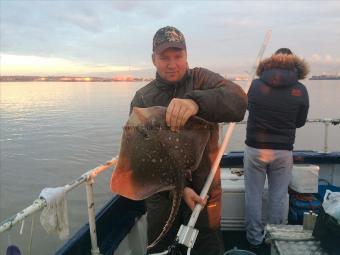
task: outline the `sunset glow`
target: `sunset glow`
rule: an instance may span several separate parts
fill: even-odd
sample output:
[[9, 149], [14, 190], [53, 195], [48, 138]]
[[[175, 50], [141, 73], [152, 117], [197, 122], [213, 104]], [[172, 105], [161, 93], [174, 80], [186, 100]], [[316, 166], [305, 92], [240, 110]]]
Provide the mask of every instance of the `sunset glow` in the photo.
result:
[[87, 65], [77, 62], [71, 61], [66, 59], [49, 57], [31, 56], [18, 55], [0, 54], [1, 62], [0, 67], [1, 71], [1, 75], [61, 75], [65, 74], [72, 75], [70, 74], [84, 75], [90, 73], [104, 73], [125, 72], [131, 70], [139, 70], [135, 67], [125, 66], [95, 66]]
[[[1, 56], [1, 76], [55, 76], [100, 77], [130, 76], [144, 78], [154, 77], [155, 69], [151, 61], [153, 36], [158, 29], [167, 25], [175, 26], [184, 34], [187, 44], [189, 67], [205, 67], [226, 77], [247, 77], [257, 52], [267, 31], [272, 29], [272, 38], [263, 56], [268, 57], [279, 48], [287, 47], [310, 64], [311, 75], [325, 73], [334, 75], [339, 73], [340, 54], [339, 47], [340, 34], [338, 34], [340, 6], [339, 1], [328, 1], [326, 5], [321, 1], [311, 1], [306, 5], [306, 1], [296, 1], [288, 5], [283, 1], [244, 1], [241, 6], [239, 1], [195, 1], [195, 5], [190, 1], [93, 1], [35, 1], [34, 6], [29, 1], [18, 0], [14, 1], [2, 1], [0, 10], [1, 24], [0, 29], [1, 39], [0, 58]], [[286, 15], [276, 15], [284, 10]], [[167, 12], [163, 11], [166, 2]]]

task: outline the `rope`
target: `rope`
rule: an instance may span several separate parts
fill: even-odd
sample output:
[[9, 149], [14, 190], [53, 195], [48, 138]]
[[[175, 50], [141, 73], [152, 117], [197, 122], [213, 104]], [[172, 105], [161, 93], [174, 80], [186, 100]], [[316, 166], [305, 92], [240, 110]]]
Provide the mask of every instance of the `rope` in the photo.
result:
[[21, 227], [19, 232], [21, 236], [23, 233], [23, 231], [25, 220], [22, 220], [22, 222]]
[[7, 237], [8, 246], [10, 246], [12, 244], [11, 235], [9, 231]]
[[32, 214], [31, 226], [30, 237], [29, 235], [28, 250], [28, 255], [31, 255], [32, 243], [33, 236], [34, 224], [34, 214]]
[[29, 248], [28, 252], [30, 252], [27, 254], [31, 255], [32, 243], [33, 238], [34, 226], [34, 221], [35, 215], [32, 215], [31, 226], [31, 228], [29, 240]]

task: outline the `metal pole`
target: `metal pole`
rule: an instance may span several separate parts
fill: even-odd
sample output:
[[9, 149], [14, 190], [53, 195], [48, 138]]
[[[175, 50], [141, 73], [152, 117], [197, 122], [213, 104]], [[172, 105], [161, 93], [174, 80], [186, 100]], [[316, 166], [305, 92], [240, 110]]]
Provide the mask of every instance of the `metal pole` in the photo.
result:
[[[230, 123], [216, 158], [211, 169], [210, 173], [200, 194], [201, 199], [205, 199], [210, 187], [213, 180], [215, 174], [219, 166], [222, 157], [227, 147], [231, 137], [234, 129], [237, 123]], [[271, 36], [272, 31], [268, 30], [255, 62], [250, 73], [245, 91], [247, 93], [252, 81], [254, 78], [256, 73], [256, 69], [263, 55], [264, 51], [268, 44]], [[199, 214], [201, 210], [201, 205], [197, 204], [194, 209], [191, 218], [190, 218], [188, 226], [193, 227], [197, 220]]]
[[328, 151], [328, 134], [330, 122], [332, 120], [328, 119], [325, 119], [324, 122], [325, 127], [324, 132], [324, 153], [327, 153]]
[[95, 211], [93, 193], [93, 178], [89, 177], [86, 183], [86, 189], [88, 212], [89, 225], [91, 242], [91, 248], [92, 246], [91, 253], [93, 255], [100, 255], [100, 252], [97, 243], [96, 227], [95, 218]]
[[[230, 125], [229, 125], [226, 133], [217, 156], [217, 160], [215, 160], [212, 166], [211, 171], [207, 178], [206, 182], [200, 194], [200, 198], [205, 198], [208, 192], [212, 182], [215, 174], [219, 166], [220, 162], [225, 150], [227, 147], [231, 137], [234, 129], [236, 125], [236, 123], [230, 123]], [[198, 218], [200, 212], [202, 208], [200, 204], [197, 204], [194, 209], [188, 224], [188, 227], [194, 227]]]
[[[198, 230], [194, 229], [194, 225], [196, 224], [199, 214], [202, 208], [201, 204], [196, 204], [196, 205], [191, 215], [191, 217], [187, 226], [183, 225], [182, 224], [177, 234], [178, 242], [190, 248], [192, 248], [195, 242], [196, 238], [198, 234]], [[235, 127], [236, 123], [230, 123], [230, 124], [224, 138], [219, 150], [218, 154], [213, 164], [209, 174], [202, 190], [200, 196], [203, 200], [206, 197], [212, 182], [215, 174], [219, 166], [222, 157], [228, 145], [231, 136]], [[251, 83], [254, 78], [256, 73], [256, 69], [263, 55], [264, 51], [268, 44], [271, 36], [272, 31], [268, 30], [255, 62], [250, 73], [245, 91], [247, 93], [248, 90]]]

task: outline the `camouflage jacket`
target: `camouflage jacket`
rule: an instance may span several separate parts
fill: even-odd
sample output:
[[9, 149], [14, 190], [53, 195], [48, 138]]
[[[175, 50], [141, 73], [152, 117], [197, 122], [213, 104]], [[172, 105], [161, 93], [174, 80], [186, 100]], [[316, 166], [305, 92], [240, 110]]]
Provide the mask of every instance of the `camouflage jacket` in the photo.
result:
[[[130, 113], [133, 107], [140, 107], [163, 106], [167, 107], [173, 98], [185, 98], [194, 100], [199, 106], [198, 116], [212, 123], [211, 136], [207, 146], [203, 154], [202, 159], [198, 167], [192, 175], [192, 180], [187, 183], [199, 194], [204, 185], [206, 178], [209, 173], [213, 161], [216, 157], [218, 152], [218, 144], [219, 132], [217, 123], [222, 122], [234, 122], [241, 121], [244, 117], [247, 105], [247, 96], [238, 85], [225, 79], [218, 74], [203, 68], [196, 68], [192, 69], [188, 69], [187, 73], [183, 79], [176, 83], [169, 83], [165, 81], [157, 74], [155, 79], [148, 84], [137, 91], [131, 103]], [[218, 169], [209, 193], [211, 200], [214, 196], [219, 202], [221, 193], [220, 173]]]

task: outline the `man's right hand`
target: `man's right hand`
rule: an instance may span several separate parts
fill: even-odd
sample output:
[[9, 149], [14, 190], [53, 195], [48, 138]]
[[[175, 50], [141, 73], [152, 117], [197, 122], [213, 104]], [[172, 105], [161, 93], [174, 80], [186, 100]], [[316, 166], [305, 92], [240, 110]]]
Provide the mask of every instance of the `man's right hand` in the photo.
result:
[[195, 115], [197, 114], [199, 110], [199, 106], [198, 105], [194, 100], [190, 99], [185, 99], [173, 98], [167, 108], [166, 117], [166, 122], [172, 131], [178, 131], [180, 127], [184, 126], [187, 121], [190, 117]]
[[208, 196], [204, 200], [192, 189], [188, 187], [185, 187], [184, 190], [183, 195], [183, 199], [192, 211], [197, 203], [201, 204], [202, 208], [202, 210], [205, 206], [207, 202]]

